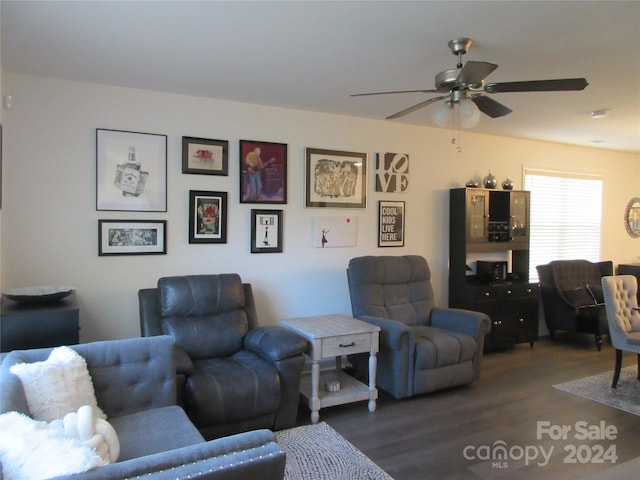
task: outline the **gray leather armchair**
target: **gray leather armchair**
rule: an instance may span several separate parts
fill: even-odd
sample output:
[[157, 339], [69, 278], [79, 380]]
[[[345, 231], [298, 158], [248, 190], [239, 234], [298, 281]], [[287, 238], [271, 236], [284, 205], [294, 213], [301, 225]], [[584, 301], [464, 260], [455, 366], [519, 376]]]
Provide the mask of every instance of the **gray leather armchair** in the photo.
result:
[[613, 265], [612, 261], [592, 262], [582, 259], [574, 260], [558, 260], [536, 267], [539, 276], [540, 286], [540, 297], [547, 327], [551, 336], [554, 340], [556, 331], [561, 330], [572, 332], [594, 334], [596, 349], [601, 350], [604, 335], [609, 333], [601, 283], [601, 277], [613, 275]]
[[139, 290], [139, 298], [141, 329], [144, 336], [167, 334], [174, 337], [177, 348], [177, 369], [179, 384], [179, 398], [189, 417], [205, 438], [209, 439], [249, 430], [263, 428], [278, 430], [294, 426], [298, 407], [301, 369], [304, 363], [305, 340], [294, 333], [279, 326], [258, 326], [251, 286], [243, 283], [237, 274], [166, 276], [158, 280], [157, 288]]
[[[406, 256], [368, 256], [351, 259], [347, 271], [353, 316], [360, 319], [380, 326], [380, 350], [378, 356], [377, 385], [398, 399], [441, 389], [470, 383], [479, 377], [485, 335], [489, 332], [491, 323], [488, 316], [482, 313], [458, 309], [440, 308], [434, 307], [434, 292], [430, 281], [431, 274], [427, 261], [421, 256], [410, 255]], [[368, 371], [368, 356], [354, 355], [349, 359], [359, 374], [366, 376]]]

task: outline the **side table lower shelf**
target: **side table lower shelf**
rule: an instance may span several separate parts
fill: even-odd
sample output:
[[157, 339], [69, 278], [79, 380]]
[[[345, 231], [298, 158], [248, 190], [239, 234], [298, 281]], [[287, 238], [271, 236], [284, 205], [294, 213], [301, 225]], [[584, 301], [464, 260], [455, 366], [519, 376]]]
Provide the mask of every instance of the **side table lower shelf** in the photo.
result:
[[[377, 389], [370, 393], [370, 387], [351, 376], [341, 371], [325, 371], [320, 373], [320, 378], [318, 392], [319, 401], [318, 410], [327, 407], [364, 400], [377, 400]], [[301, 378], [300, 392], [306, 398], [309, 403], [312, 398], [312, 382], [311, 373], [305, 373]], [[326, 382], [336, 381], [340, 382], [341, 387], [339, 391], [335, 392], [329, 392], [324, 387]], [[368, 406], [370, 411], [375, 410], [375, 402], [372, 406]]]

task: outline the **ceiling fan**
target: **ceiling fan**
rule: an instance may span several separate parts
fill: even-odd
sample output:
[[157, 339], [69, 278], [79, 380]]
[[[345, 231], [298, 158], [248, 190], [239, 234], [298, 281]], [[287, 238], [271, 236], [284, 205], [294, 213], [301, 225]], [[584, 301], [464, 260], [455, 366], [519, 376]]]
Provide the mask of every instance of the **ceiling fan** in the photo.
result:
[[492, 118], [496, 118], [512, 113], [511, 109], [484, 94], [515, 92], [562, 91], [572, 91], [583, 90], [588, 84], [585, 78], [554, 79], [491, 83], [484, 83], [484, 79], [498, 67], [498, 65], [486, 62], [474, 61], [469, 61], [462, 65], [462, 55], [466, 54], [472, 44], [472, 40], [468, 38], [457, 38], [448, 42], [451, 52], [459, 58], [456, 68], [442, 71], [435, 76], [435, 89], [429, 89], [377, 92], [353, 94], [352, 97], [359, 96], [407, 93], [438, 93], [443, 94], [416, 104], [385, 118], [394, 119], [406, 115], [443, 99], [447, 106], [451, 108], [456, 104], [462, 107], [469, 100], [474, 103], [478, 110]]

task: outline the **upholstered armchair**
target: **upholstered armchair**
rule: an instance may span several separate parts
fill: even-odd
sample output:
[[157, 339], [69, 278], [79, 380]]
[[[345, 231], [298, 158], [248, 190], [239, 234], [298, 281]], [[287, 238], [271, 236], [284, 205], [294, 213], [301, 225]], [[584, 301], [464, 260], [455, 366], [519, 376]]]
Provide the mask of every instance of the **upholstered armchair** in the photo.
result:
[[638, 286], [636, 277], [632, 275], [618, 275], [616, 276], [606, 276], [601, 279], [611, 341], [616, 351], [615, 367], [612, 388], [616, 388], [619, 379], [622, 363], [622, 352], [626, 351], [636, 353], [638, 368], [637, 377], [640, 381], [640, 312], [637, 297]]
[[[450, 387], [468, 384], [479, 377], [485, 335], [490, 331], [490, 318], [485, 314], [466, 310], [435, 307], [430, 268], [423, 257], [413, 255], [401, 256], [368, 256], [353, 258], [349, 263], [347, 272], [353, 316], [381, 327], [378, 358], [377, 384], [383, 390], [399, 399]], [[348, 357], [358, 373], [366, 377], [368, 370], [368, 355], [355, 355]]]
[[298, 408], [300, 376], [304, 362], [305, 340], [294, 333], [279, 326], [258, 326], [254, 302], [250, 284], [243, 284], [237, 274], [176, 276], [160, 278], [156, 288], [139, 290], [141, 332], [144, 336], [171, 335], [176, 341], [179, 398], [189, 417], [206, 439], [259, 428], [278, 430], [294, 426]]
[[601, 350], [603, 336], [608, 334], [608, 326], [602, 293], [601, 280], [603, 276], [613, 275], [613, 265], [612, 261], [592, 262], [581, 259], [574, 260], [557, 260], [545, 265], [536, 266], [540, 284], [540, 296], [546, 324], [551, 338], [555, 339], [555, 334], [557, 330], [580, 333], [594, 334], [597, 351]]

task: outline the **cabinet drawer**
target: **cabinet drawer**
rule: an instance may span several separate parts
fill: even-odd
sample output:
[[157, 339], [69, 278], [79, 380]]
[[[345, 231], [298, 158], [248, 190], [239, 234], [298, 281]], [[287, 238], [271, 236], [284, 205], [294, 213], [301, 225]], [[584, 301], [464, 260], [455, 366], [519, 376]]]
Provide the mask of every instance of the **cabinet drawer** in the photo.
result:
[[489, 300], [503, 300], [512, 298], [537, 297], [538, 287], [536, 284], [510, 284], [508, 285], [497, 285], [474, 288], [474, 299], [478, 301]]
[[322, 358], [332, 357], [356, 353], [370, 352], [371, 334], [368, 333], [322, 338]]

